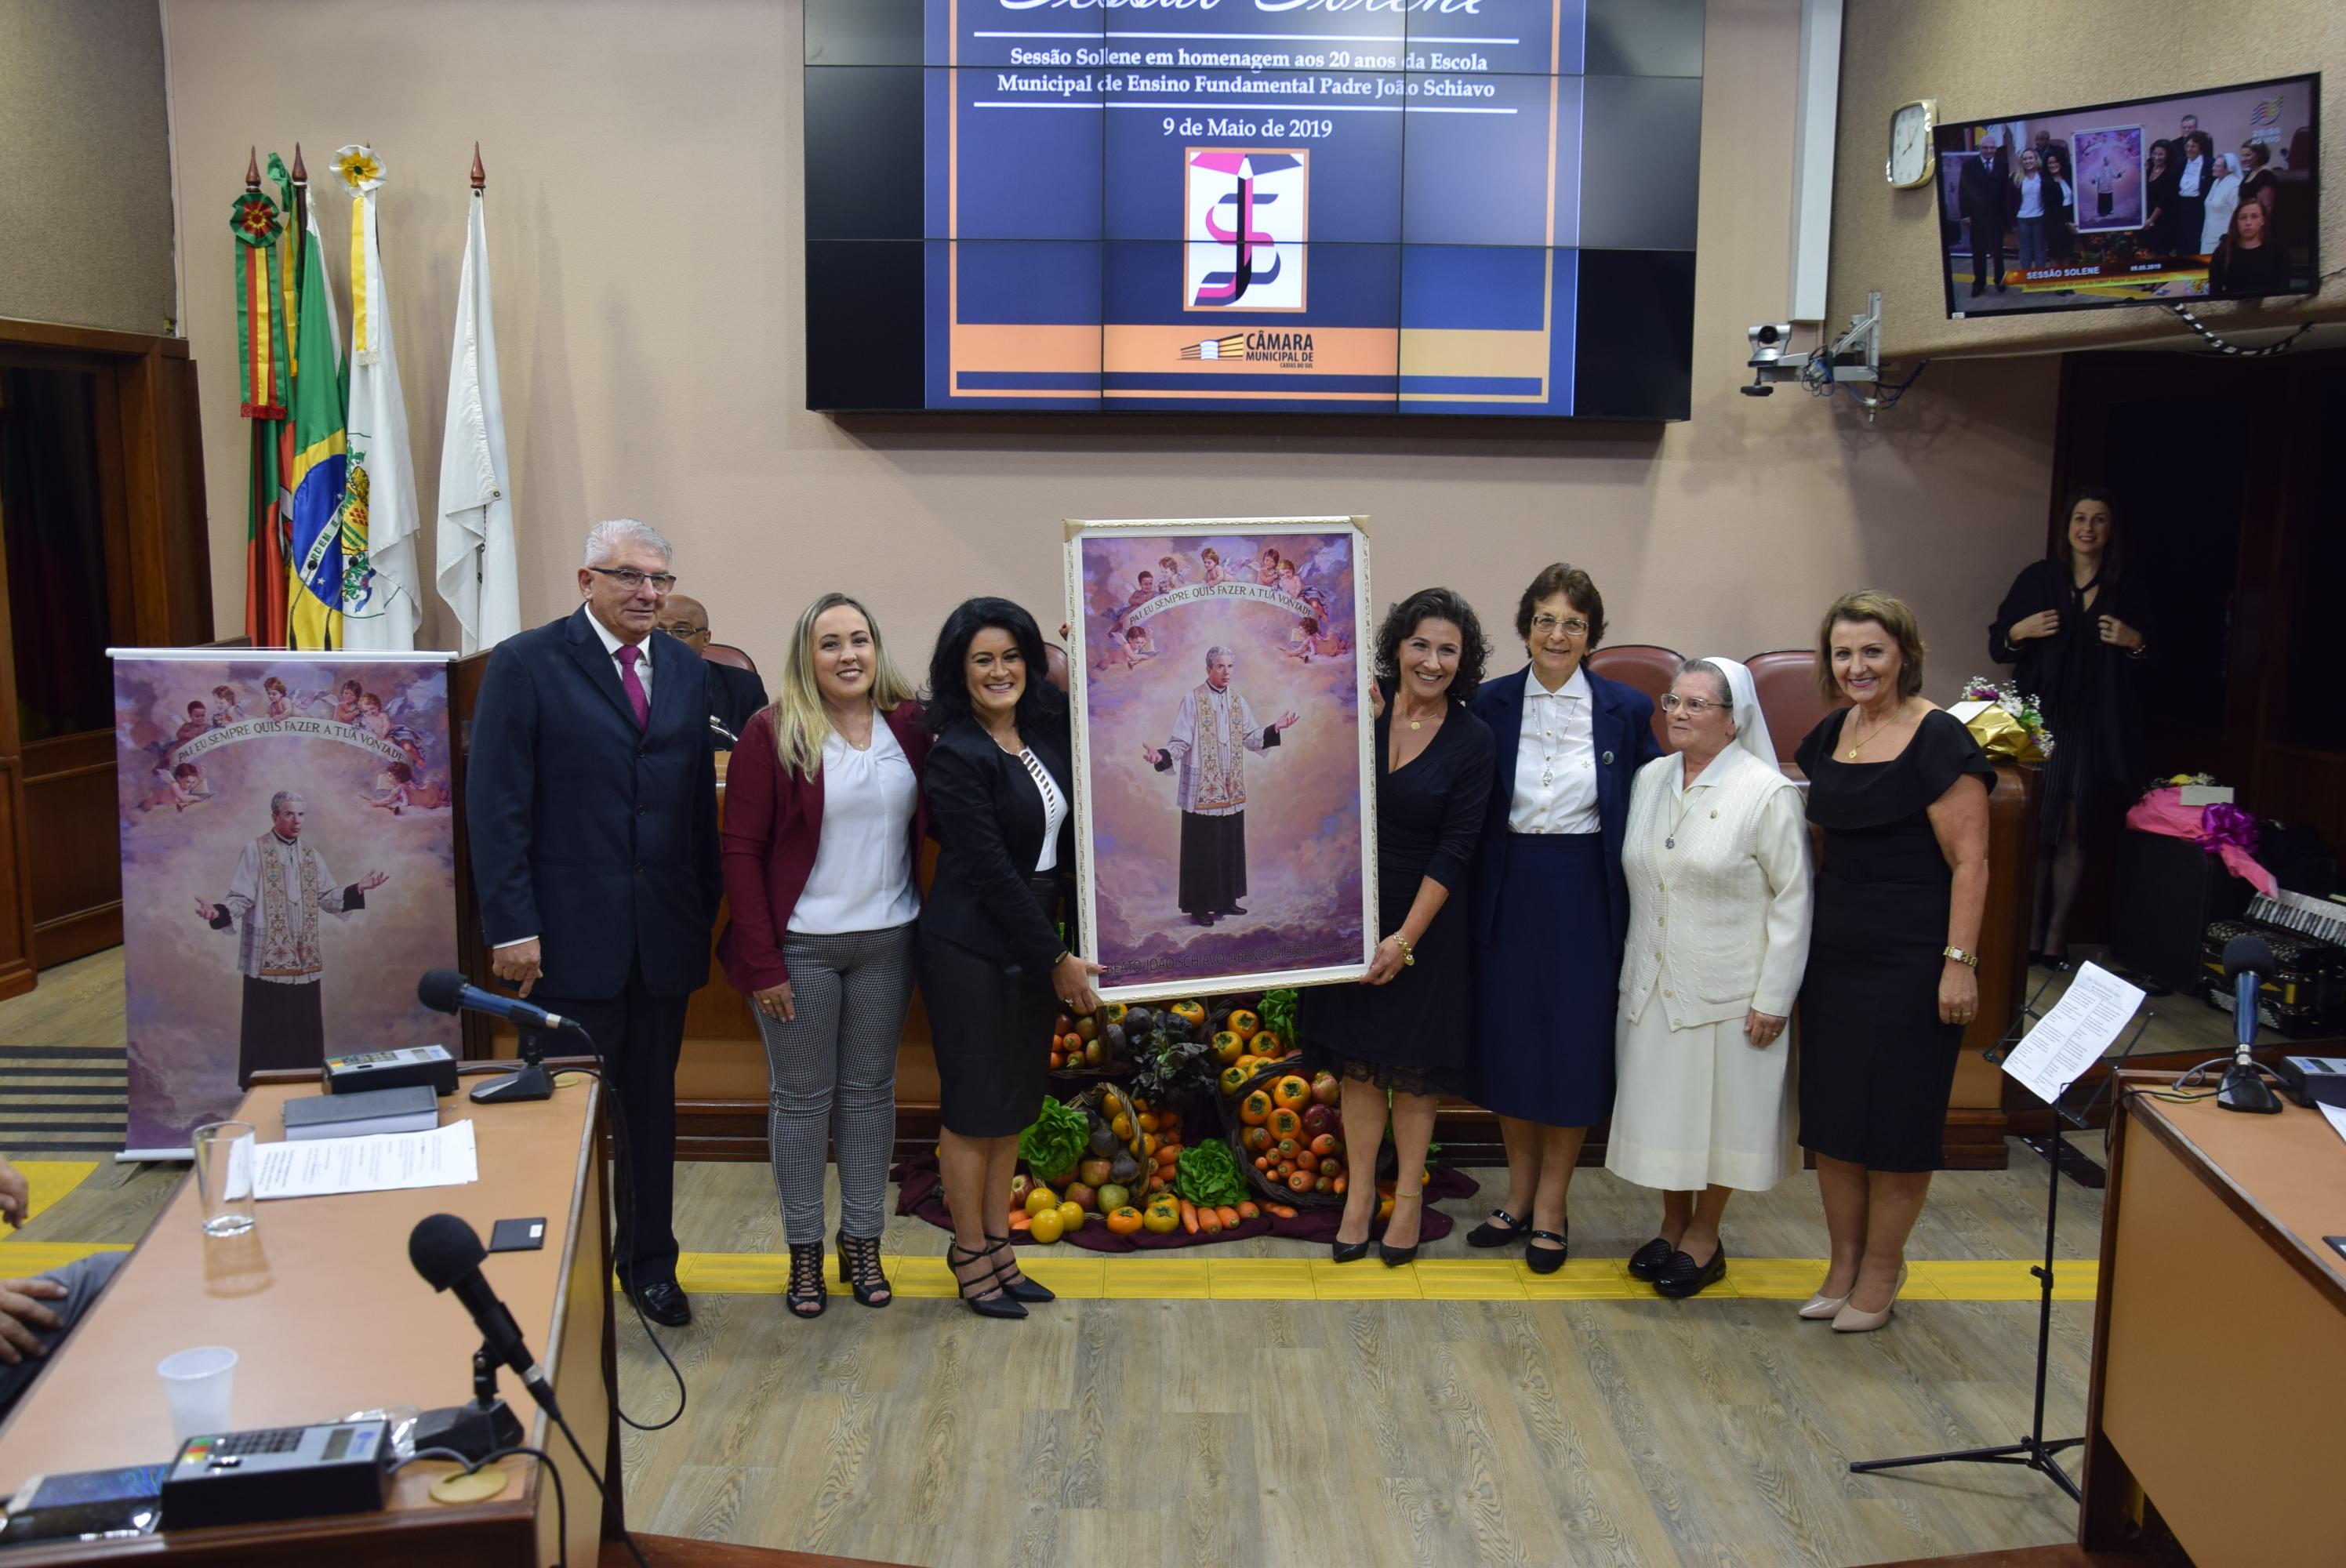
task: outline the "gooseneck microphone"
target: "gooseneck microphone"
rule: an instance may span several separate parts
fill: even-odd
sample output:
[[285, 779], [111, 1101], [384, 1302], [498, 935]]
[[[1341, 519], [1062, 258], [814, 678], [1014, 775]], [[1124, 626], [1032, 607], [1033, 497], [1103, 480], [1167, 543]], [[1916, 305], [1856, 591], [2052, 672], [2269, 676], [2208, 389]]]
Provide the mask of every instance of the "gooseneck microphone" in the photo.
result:
[[446, 1013], [471, 1011], [504, 1019], [525, 1030], [584, 1032], [579, 1023], [524, 1001], [472, 985], [462, 972], [441, 968], [423, 973], [417, 985], [417, 998], [423, 1006]]
[[2222, 956], [2225, 975], [2233, 983], [2236, 1028], [2236, 1055], [2221, 1080], [2217, 1098], [2220, 1109], [2258, 1114], [2279, 1114], [2280, 1102], [2263, 1076], [2263, 1070], [2250, 1056], [2259, 1022], [2259, 993], [2263, 976], [2275, 972], [2275, 961], [2268, 942], [2255, 933], [2245, 933], [2228, 942]]
[[495, 1359], [512, 1369], [541, 1407], [559, 1420], [560, 1411], [543, 1369], [527, 1349], [517, 1323], [485, 1279], [480, 1267], [488, 1255], [476, 1232], [460, 1217], [436, 1213], [418, 1222], [411, 1233], [408, 1248], [411, 1264], [434, 1290], [452, 1292], [464, 1304], [482, 1333], [484, 1349]]

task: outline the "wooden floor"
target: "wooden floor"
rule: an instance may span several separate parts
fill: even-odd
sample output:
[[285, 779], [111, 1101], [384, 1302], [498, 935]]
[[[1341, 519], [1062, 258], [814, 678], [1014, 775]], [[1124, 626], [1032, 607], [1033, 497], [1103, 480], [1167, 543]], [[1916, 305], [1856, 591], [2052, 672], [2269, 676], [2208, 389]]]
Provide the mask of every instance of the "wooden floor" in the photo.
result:
[[[2009, 1441], [2026, 1429], [2036, 1317], [2031, 1301], [1913, 1301], [1880, 1334], [1839, 1337], [1765, 1299], [1489, 1301], [1089, 1299], [1041, 1308], [1026, 1323], [984, 1322], [948, 1301], [907, 1298], [877, 1313], [838, 1293], [823, 1319], [794, 1322], [776, 1295], [701, 1293], [693, 1326], [666, 1334], [692, 1393], [681, 1421], [624, 1440], [629, 1518], [644, 1532], [900, 1563], [1136, 1568], [1300, 1564], [1861, 1564], [2055, 1545], [2075, 1538], [2075, 1509], [2046, 1481], [2017, 1469], [1967, 1465], [1852, 1477], [1849, 1461]], [[2045, 1165], [2016, 1145], [2009, 1171], [1940, 1176], [1911, 1251], [1933, 1262], [2030, 1259], [2042, 1246]], [[133, 1240], [180, 1172], [103, 1162], [0, 1248], [0, 1262], [39, 1247]], [[770, 1175], [754, 1164], [679, 1166], [678, 1230], [688, 1252], [771, 1256], [782, 1243]], [[119, 1042], [118, 955], [100, 955], [0, 1008], [0, 1044]], [[1824, 1235], [1812, 1179], [1797, 1176], [1773, 1193], [1737, 1198], [1725, 1227], [1731, 1259], [1816, 1257]], [[1618, 1257], [1651, 1234], [1652, 1197], [1592, 1168], [1575, 1178], [1571, 1224], [1576, 1256]], [[2092, 1308], [2081, 1300], [2055, 1308], [2047, 1427], [2057, 1437], [2080, 1430]], [[675, 1388], [629, 1313], [621, 1310], [621, 1376], [628, 1412], [656, 1421], [674, 1409]], [[2101, 1196], [2065, 1182], [2057, 1254], [2087, 1260], [2096, 1253]], [[944, 1238], [919, 1220], [896, 1219], [882, 1244], [889, 1254], [933, 1256]], [[1216, 1256], [1306, 1257], [1295, 1244], [1255, 1241]], [[1457, 1236], [1423, 1256], [1470, 1257]], [[2163, 1004], [2197, 1024], [2188, 999]]]

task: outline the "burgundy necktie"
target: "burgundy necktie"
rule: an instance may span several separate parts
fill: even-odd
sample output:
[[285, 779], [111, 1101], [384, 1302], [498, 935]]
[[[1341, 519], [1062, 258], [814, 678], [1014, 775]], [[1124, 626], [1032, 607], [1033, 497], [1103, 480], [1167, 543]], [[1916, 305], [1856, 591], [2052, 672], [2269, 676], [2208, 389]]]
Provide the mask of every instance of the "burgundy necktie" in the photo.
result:
[[633, 645], [623, 645], [617, 652], [622, 669], [622, 683], [640, 728], [648, 725], [648, 698], [637, 670], [637, 666], [641, 657], [641, 650]]

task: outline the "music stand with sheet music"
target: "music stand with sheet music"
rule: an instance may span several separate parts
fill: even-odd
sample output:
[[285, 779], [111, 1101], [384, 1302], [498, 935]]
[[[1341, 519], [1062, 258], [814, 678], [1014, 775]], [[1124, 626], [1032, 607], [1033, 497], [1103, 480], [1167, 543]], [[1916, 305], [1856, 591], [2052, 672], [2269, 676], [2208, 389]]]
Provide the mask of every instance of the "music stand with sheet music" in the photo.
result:
[[[1889, 1459], [1851, 1461], [1850, 1471], [1859, 1473], [1954, 1461], [2016, 1464], [2046, 1475], [2075, 1501], [2081, 1501], [2080, 1489], [2054, 1456], [2061, 1450], [2082, 1446], [2084, 1437], [2049, 1441], [2045, 1438], [2045, 1412], [2052, 1309], [2054, 1301], [2057, 1207], [2062, 1172], [2059, 1159], [2047, 1156], [2048, 1193], [2043, 1259], [2029, 1271], [2041, 1282], [2032, 1419], [2028, 1432], [2011, 1443]], [[2098, 1053], [2094, 1060], [2109, 1064], [2104, 1082], [2074, 1111], [2062, 1103], [2076, 1078], [2059, 1084], [2049, 1098], [2040, 1095], [2055, 1115], [2054, 1137], [2061, 1138], [2063, 1122], [2085, 1131], [2094, 1108], [2136, 1048], [2154, 1013], [2138, 1001], [2133, 1033], [2114, 1061]], [[2045, 1017], [2036, 1005], [2051, 981], [2043, 982], [1985, 1057], [2002, 1063], [2028, 1031], [2028, 1025]]]

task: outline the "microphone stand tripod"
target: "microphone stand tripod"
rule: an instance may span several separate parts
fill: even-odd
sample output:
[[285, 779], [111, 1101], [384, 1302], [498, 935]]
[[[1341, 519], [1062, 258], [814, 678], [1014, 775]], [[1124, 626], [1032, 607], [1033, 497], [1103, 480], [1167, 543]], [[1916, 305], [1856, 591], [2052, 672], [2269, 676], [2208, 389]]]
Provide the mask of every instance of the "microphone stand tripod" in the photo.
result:
[[[2047, 1153], [2048, 1190], [2043, 1262], [2029, 1268], [2040, 1284], [2032, 1421], [2027, 1432], [2011, 1443], [1889, 1459], [1852, 1461], [1848, 1468], [1854, 1474], [1945, 1462], [1979, 1462], [2019, 1465], [2047, 1476], [2075, 1502], [2082, 1500], [2079, 1488], [2054, 1456], [2061, 1450], [2083, 1446], [2083, 1437], [2047, 1441], [2044, 1432], [2050, 1331], [2054, 1299], [2057, 1206], [2063, 1161]], [[2074, 1112], [2061, 1103], [2071, 1085], [2064, 1083], [2046, 1103], [2055, 1116], [2052, 1140], [2059, 1145], [2063, 1120], [2082, 1131], [2103, 1094], [2116, 1082], [2116, 1071], [2133, 1053], [2153, 1014], [2146, 1007], [2124, 1049], [2109, 1064], [2109, 1073], [2101, 1085]], [[2041, 1016], [2035, 1005], [2045, 988], [2041, 985], [1987, 1055], [1998, 1062], [2020, 1038], [2027, 1023]]]
[[416, 1450], [443, 1449], [463, 1455], [468, 1462], [481, 1463], [493, 1454], [523, 1443], [524, 1431], [517, 1416], [497, 1393], [497, 1360], [485, 1343], [473, 1354], [474, 1400], [467, 1404], [424, 1412], [415, 1420], [413, 1446]]
[[551, 1099], [553, 1092], [552, 1080], [543, 1064], [544, 1049], [541, 1031], [525, 1026], [518, 1031], [522, 1065], [515, 1071], [481, 1084], [471, 1091], [470, 1097], [476, 1104], [495, 1104]]

